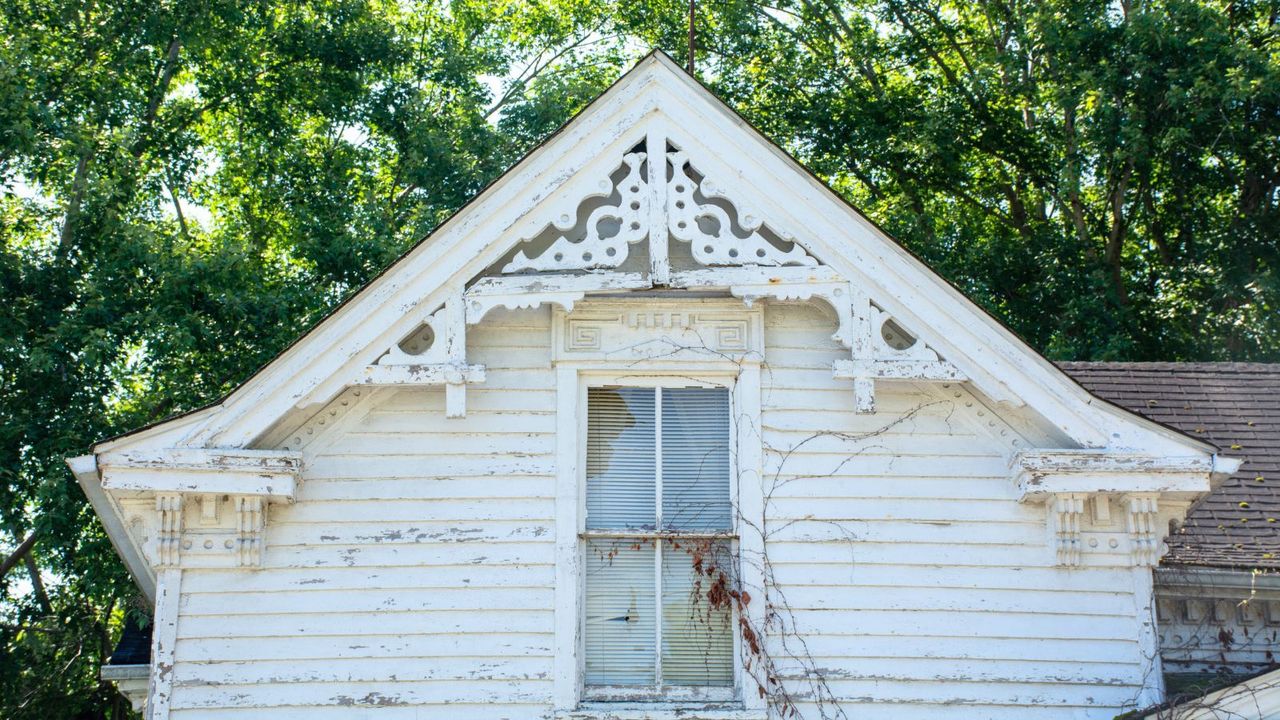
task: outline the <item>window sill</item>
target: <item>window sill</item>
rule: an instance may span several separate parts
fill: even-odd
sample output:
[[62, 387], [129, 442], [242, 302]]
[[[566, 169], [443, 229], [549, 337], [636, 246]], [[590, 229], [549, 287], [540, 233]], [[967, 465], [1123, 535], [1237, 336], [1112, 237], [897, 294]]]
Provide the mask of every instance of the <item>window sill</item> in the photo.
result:
[[571, 711], [557, 711], [554, 716], [554, 720], [767, 720], [767, 709], [745, 710], [739, 706], [719, 704], [699, 705], [636, 704], [628, 703], [584, 703], [579, 709]]

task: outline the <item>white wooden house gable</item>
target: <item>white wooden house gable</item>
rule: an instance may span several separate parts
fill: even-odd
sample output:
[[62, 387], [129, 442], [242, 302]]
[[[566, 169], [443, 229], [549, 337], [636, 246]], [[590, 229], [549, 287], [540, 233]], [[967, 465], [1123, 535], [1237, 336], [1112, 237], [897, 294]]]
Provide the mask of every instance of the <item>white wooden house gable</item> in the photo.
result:
[[[1052, 717], [1103, 717], [1160, 699], [1150, 576], [1168, 523], [1233, 467], [1208, 446], [1095, 399], [901, 248], [661, 54], [653, 54], [425, 240], [220, 404], [101, 445], [71, 463], [128, 566], [157, 608], [147, 713], [152, 717], [495, 717], [760, 718], [794, 707], [807, 718], [871, 711], [873, 717], [1022, 717], [1033, 704]], [[665, 385], [725, 387], [732, 407], [733, 543], [741, 561], [735, 663], [727, 696], [603, 697], [585, 683], [583, 633], [587, 387]]]

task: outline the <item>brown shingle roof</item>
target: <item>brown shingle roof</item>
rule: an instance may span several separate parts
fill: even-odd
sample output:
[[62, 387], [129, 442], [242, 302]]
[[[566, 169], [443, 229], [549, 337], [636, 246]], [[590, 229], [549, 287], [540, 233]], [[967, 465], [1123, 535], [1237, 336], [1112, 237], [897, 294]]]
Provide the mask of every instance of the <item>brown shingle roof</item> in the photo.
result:
[[1059, 365], [1089, 391], [1106, 400], [1219, 446], [1223, 455], [1246, 459], [1240, 470], [1191, 510], [1184, 526], [1169, 540], [1170, 550], [1163, 564], [1280, 569], [1280, 364], [1242, 363], [1118, 363], [1066, 362]]

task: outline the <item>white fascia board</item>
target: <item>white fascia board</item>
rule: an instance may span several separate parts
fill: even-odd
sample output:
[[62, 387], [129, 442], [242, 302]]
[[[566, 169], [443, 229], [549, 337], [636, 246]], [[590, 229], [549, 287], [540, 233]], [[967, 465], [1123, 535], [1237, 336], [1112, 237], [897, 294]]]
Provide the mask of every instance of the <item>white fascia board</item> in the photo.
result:
[[1156, 493], [1180, 499], [1194, 500], [1212, 489], [1212, 478], [1224, 469], [1220, 461], [1231, 460], [1202, 455], [1160, 456], [1118, 453], [1107, 450], [1038, 450], [1019, 451], [1009, 463], [1020, 501], [1042, 501], [1053, 495], [1063, 494], [1126, 493]]
[[173, 447], [194, 427], [198, 427], [220, 411], [222, 404], [218, 403], [201, 409], [110, 439], [96, 443], [92, 449], [96, 455], [130, 447]]
[[128, 532], [122, 520], [123, 514], [108, 493], [102, 488], [95, 456], [87, 455], [67, 459], [66, 461], [102, 523], [110, 541], [137, 585], [153, 607], [156, 599], [156, 578], [141, 549]]
[[272, 501], [293, 502], [302, 461], [300, 453], [279, 451], [175, 448], [156, 451], [139, 451], [110, 453], [99, 456], [98, 465], [102, 477], [101, 488], [110, 491], [139, 492], [165, 492], [262, 496]]
[[[375, 344], [396, 339], [389, 330], [410, 314], [442, 303], [447, 283], [456, 276], [470, 277], [498, 259], [474, 248], [459, 248], [468, 239], [483, 238], [491, 246], [502, 237], [510, 245], [509, 232], [522, 221], [531, 222], [527, 209], [550, 198], [559, 188], [579, 173], [582, 165], [602, 156], [622, 135], [643, 139], [644, 116], [654, 111], [643, 88], [655, 79], [656, 59], [650, 56], [593, 103], [588, 110], [529, 155], [434, 232], [429, 241], [421, 243], [267, 367], [235, 391], [223, 402], [222, 411], [184, 441], [191, 445], [246, 446], [317, 387], [343, 370], [357, 371], [369, 363], [359, 355]], [[570, 154], [581, 162], [563, 163]]]

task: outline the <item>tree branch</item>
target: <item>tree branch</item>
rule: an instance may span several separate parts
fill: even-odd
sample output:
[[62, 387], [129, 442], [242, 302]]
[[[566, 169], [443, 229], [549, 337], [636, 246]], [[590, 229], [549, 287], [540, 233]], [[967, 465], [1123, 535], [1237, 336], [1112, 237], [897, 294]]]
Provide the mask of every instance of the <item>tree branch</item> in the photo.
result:
[[28, 554], [37, 541], [38, 532], [33, 530], [19, 545], [0, 565], [0, 580]]

